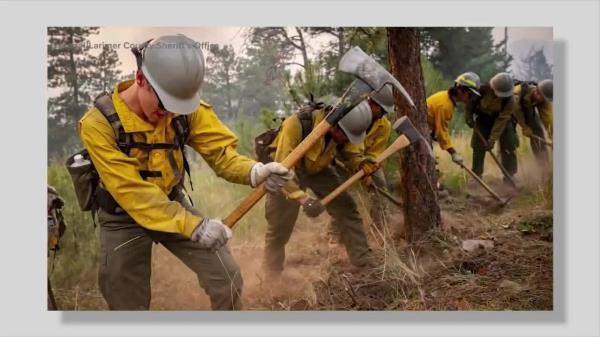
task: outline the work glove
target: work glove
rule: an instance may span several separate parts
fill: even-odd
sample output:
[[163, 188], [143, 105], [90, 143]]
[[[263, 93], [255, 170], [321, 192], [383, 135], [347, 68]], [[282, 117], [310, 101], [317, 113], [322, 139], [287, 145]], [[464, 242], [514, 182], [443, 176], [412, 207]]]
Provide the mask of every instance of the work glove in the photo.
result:
[[451, 155], [452, 161], [457, 164], [460, 165], [464, 164], [463, 163], [463, 157], [457, 152], [453, 152]]
[[375, 161], [376, 160], [370, 159], [364, 159], [359, 165], [360, 170], [364, 171], [365, 175], [369, 176], [376, 172], [376, 171], [382, 166]]
[[484, 145], [485, 152], [486, 151], [492, 151], [494, 147], [495, 143], [495, 141], [493, 140], [488, 140], [486, 145]]
[[309, 198], [302, 204], [303, 210], [304, 211], [306, 215], [312, 218], [316, 217], [322, 213], [325, 209], [324, 205], [321, 203], [319, 199]]
[[522, 131], [523, 135], [527, 137], [531, 137], [533, 134], [533, 132], [531, 128], [527, 127], [523, 128]]
[[214, 219], [204, 218], [200, 224], [193, 230], [191, 237], [191, 241], [195, 242], [202, 248], [208, 249], [212, 251], [216, 251], [226, 244], [226, 243], [232, 236], [232, 230], [224, 224], [220, 219]]
[[278, 192], [283, 187], [287, 181], [291, 180], [294, 176], [293, 172], [277, 162], [272, 162], [265, 164], [258, 162], [251, 168], [251, 184], [254, 188], [266, 180], [265, 185], [267, 191], [274, 193]]

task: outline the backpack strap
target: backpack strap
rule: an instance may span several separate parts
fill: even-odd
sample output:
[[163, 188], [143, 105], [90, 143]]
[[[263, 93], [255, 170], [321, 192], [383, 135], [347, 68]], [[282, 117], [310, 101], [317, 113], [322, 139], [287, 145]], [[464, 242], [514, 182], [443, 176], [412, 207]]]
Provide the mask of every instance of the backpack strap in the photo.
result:
[[[158, 149], [168, 150], [168, 160], [177, 180], [181, 181], [183, 177], [178, 167], [172, 151], [178, 149], [182, 152], [184, 168], [190, 179], [190, 185], [192, 186], [189, 164], [185, 156], [184, 147], [187, 141], [189, 134], [189, 124], [186, 116], [182, 115], [178, 116], [173, 119], [171, 124], [174, 129], [176, 136], [173, 144], [165, 143], [156, 143], [152, 144], [134, 141], [131, 133], [126, 133], [114, 107], [110, 93], [104, 92], [95, 98], [94, 103], [95, 107], [102, 113], [109, 122], [115, 134], [117, 145], [122, 152], [129, 156], [131, 148], [137, 148], [146, 151]], [[163, 172], [155, 171], [142, 170], [140, 174], [145, 181], [148, 177], [161, 177]]]
[[96, 97], [94, 101], [94, 105], [105, 117], [109, 122], [115, 134], [117, 144], [120, 150], [128, 156], [132, 146], [133, 142], [131, 134], [126, 133], [121, 122], [119, 117], [114, 107], [110, 93], [104, 92]]
[[313, 125], [313, 112], [316, 110], [323, 109], [325, 105], [323, 102], [319, 102], [314, 100], [313, 94], [311, 92], [310, 96], [310, 100], [307, 105], [298, 112], [298, 116], [302, 126], [302, 140], [312, 131]]
[[179, 115], [172, 120], [171, 124], [174, 129], [176, 135], [175, 138], [175, 144], [180, 150], [182, 154], [184, 170], [187, 173], [191, 189], [194, 190], [192, 181], [191, 176], [189, 163], [186, 156], [185, 145], [187, 142], [190, 132], [189, 123], [188, 119], [186, 115]]
[[313, 124], [312, 115], [312, 111], [308, 112], [309, 111], [303, 111], [298, 114], [298, 117], [300, 121], [302, 128], [302, 139], [306, 138], [306, 137], [312, 130]]

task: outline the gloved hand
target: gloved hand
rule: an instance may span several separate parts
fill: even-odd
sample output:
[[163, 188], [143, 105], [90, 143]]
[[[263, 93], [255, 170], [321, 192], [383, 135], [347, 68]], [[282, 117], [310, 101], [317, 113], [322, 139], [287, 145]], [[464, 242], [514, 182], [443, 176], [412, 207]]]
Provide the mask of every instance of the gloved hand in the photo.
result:
[[364, 171], [366, 176], [369, 176], [376, 172], [376, 171], [382, 166], [375, 161], [376, 160], [370, 159], [364, 159], [359, 165], [360, 170]]
[[533, 132], [531, 128], [527, 127], [523, 128], [522, 131], [523, 135], [527, 137], [531, 137], [533, 134]]
[[279, 191], [284, 186], [286, 182], [292, 179], [294, 175], [293, 171], [286, 168], [278, 162], [272, 162], [265, 164], [258, 162], [251, 168], [251, 183], [252, 187], [256, 187], [261, 183], [266, 180], [266, 187], [267, 191], [274, 193]]
[[312, 217], [316, 217], [322, 213], [325, 209], [325, 208], [322, 204], [319, 199], [309, 198], [307, 200], [302, 203], [303, 210], [307, 216]]
[[222, 247], [232, 237], [232, 233], [231, 229], [222, 223], [220, 219], [214, 219], [204, 218], [202, 222], [193, 230], [191, 237], [191, 241], [197, 242], [200, 247], [215, 251]]
[[455, 152], [454, 151], [451, 155], [452, 161], [457, 164], [460, 165], [463, 163], [463, 158], [459, 153]]
[[485, 150], [488, 151], [492, 151], [494, 147], [495, 143], [495, 141], [493, 140], [488, 140], [486, 145], [484, 147]]

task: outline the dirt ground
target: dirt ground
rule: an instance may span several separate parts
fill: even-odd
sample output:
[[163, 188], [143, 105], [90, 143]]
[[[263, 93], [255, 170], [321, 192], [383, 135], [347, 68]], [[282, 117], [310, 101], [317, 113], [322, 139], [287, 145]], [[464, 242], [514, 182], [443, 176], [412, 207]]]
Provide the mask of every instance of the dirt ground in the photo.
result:
[[[328, 215], [310, 221], [301, 215], [286, 251], [287, 257], [284, 272], [279, 280], [267, 280], [261, 268], [263, 253], [263, 233], [252, 240], [241, 241], [234, 237], [229, 246], [241, 267], [244, 280], [243, 299], [244, 310], [553, 310], [552, 232], [553, 220], [551, 208], [535, 200], [536, 188], [518, 193], [504, 185], [500, 179], [492, 177], [486, 180], [504, 197], [515, 195], [507, 205], [502, 207], [473, 182], [469, 181], [466, 194], [448, 196], [441, 201], [443, 226], [433, 230], [422, 240], [409, 245], [402, 238], [403, 223], [401, 210], [390, 204], [389, 222], [382, 232], [369, 225], [369, 217], [362, 208], [371, 247], [378, 262], [375, 267], [360, 270], [349, 265], [343, 245], [330, 242], [328, 232]], [[151, 310], [210, 310], [209, 299], [200, 288], [194, 274], [160, 245], [154, 246]], [[56, 289], [56, 297], [62, 308], [69, 310], [106, 309], [106, 305], [96, 288], [86, 289]], [[462, 248], [464, 240], [483, 240], [494, 245], [489, 248], [480, 247], [470, 252]]]

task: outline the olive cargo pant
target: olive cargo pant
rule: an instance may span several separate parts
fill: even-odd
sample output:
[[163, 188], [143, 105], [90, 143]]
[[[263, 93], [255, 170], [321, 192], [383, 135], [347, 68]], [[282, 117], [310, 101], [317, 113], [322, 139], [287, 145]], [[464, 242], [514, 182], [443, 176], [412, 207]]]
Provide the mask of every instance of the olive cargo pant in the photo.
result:
[[[266, 202], [266, 217], [268, 224], [265, 242], [264, 262], [267, 270], [278, 272], [283, 270], [285, 255], [285, 246], [289, 240], [297, 219], [300, 206], [296, 200], [289, 200], [281, 194], [268, 194]], [[326, 210], [335, 220], [341, 234], [341, 239], [346, 248], [350, 260], [354, 265], [362, 266], [369, 262], [370, 252], [360, 216], [354, 201], [347, 192], [343, 192], [326, 206]], [[312, 176], [298, 170], [296, 174], [302, 188], [310, 188], [319, 199], [323, 198], [343, 182], [332, 168], [328, 168]]]
[[[148, 310], [150, 305], [151, 291], [150, 287], [151, 265], [151, 254], [153, 242], [160, 243], [178, 258], [189, 268], [197, 274], [200, 285], [210, 297], [212, 310], [225, 310], [240, 309], [241, 305], [240, 299], [243, 282], [239, 267], [226, 246], [214, 253], [202, 248], [182, 235], [148, 230], [137, 224], [127, 213], [119, 214], [111, 214], [100, 209], [97, 214], [97, 220], [100, 227], [100, 243], [101, 247], [99, 275], [99, 284], [101, 292], [111, 310]], [[195, 214], [199, 214], [189, 203], [186, 199], [178, 198], [179, 202]]]
[[[517, 171], [517, 161], [516, 152], [515, 152], [519, 145], [519, 140], [516, 131], [515, 122], [511, 120], [507, 123], [505, 128], [499, 139], [501, 159], [500, 160], [502, 164], [511, 175], [514, 175]], [[472, 171], [476, 174], [481, 177], [484, 170], [484, 161], [486, 152], [484, 144], [478, 135], [473, 131], [471, 142], [471, 146], [473, 149]], [[489, 138], [496, 118], [485, 115], [480, 115], [475, 122], [475, 128], [477, 128], [487, 141]]]

